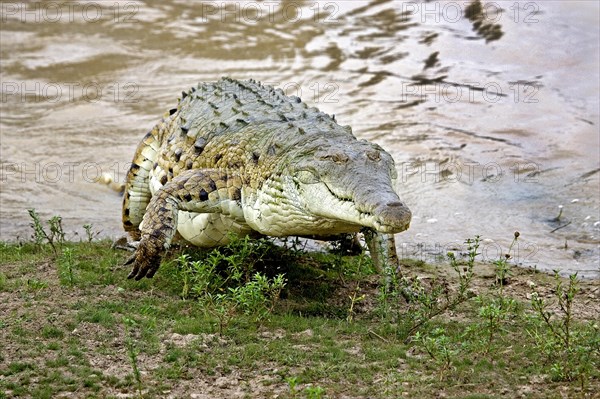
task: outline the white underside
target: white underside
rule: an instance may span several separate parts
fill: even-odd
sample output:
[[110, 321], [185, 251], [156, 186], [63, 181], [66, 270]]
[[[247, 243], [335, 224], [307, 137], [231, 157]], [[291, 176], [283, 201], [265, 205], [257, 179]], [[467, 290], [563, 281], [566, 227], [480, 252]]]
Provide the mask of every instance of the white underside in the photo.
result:
[[240, 223], [228, 216], [218, 213], [199, 213], [184, 211], [178, 211], [178, 222], [177, 231], [185, 240], [194, 245], [200, 247], [211, 247], [225, 245], [229, 243], [229, 238], [228, 234], [240, 235], [241, 236], [246, 235], [252, 231], [246, 224]]

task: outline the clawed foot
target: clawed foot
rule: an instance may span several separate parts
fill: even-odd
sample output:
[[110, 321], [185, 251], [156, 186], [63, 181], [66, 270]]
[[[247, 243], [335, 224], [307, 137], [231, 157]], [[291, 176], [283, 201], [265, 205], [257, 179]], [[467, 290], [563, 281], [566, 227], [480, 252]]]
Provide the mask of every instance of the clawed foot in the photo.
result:
[[127, 278], [132, 279], [139, 280], [145, 277], [152, 278], [160, 266], [161, 258], [160, 252], [161, 248], [160, 245], [154, 244], [147, 240], [142, 239], [139, 244], [133, 256], [126, 261], [124, 265], [133, 265], [133, 269]]

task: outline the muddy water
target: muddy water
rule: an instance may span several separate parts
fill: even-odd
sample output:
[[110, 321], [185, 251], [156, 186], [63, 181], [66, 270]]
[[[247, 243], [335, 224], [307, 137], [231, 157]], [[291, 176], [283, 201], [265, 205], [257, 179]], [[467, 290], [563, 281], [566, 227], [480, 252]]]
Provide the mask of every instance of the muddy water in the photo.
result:
[[401, 255], [431, 260], [461, 246], [463, 239], [478, 234], [485, 238], [483, 252], [491, 261], [507, 251], [516, 229], [522, 235], [511, 251], [515, 264], [547, 270], [557, 269], [596, 278], [600, 277], [598, 62], [598, 3], [589, 1], [549, 2], [500, 1], [477, 3], [459, 2], [344, 1], [234, 2], [145, 1], [134, 2], [2, 3], [1, 62], [0, 240], [13, 240], [30, 236], [27, 208], [36, 208], [45, 219], [61, 214], [69, 239], [83, 236], [83, 225], [89, 223], [104, 236], [121, 236], [119, 195], [92, 181], [105, 172], [122, 181], [138, 140], [176, 100], [178, 93], [198, 81], [211, 81], [226, 75], [241, 79], [254, 78], [280, 87], [352, 126], [356, 136], [380, 143], [395, 157], [400, 178], [398, 190], [415, 214], [410, 230], [396, 237]]

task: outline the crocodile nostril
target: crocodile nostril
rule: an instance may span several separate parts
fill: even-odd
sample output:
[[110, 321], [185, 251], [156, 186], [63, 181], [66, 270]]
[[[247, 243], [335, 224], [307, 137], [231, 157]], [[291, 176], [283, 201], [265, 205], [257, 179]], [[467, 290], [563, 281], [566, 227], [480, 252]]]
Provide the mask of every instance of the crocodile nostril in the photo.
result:
[[404, 205], [400, 202], [391, 202], [386, 204], [388, 205], [386, 206], [391, 207], [397, 207], [402, 206]]

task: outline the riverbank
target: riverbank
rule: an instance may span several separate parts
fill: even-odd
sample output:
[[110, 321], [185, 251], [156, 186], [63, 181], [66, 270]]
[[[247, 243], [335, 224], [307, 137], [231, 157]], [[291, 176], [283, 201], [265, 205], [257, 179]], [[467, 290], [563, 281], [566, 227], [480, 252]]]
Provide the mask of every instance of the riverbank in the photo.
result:
[[[261, 241], [238, 240], [234, 252], [170, 254], [153, 280], [127, 281], [128, 268], [121, 266], [130, 253], [112, 248], [109, 241], [55, 244], [56, 252], [48, 245], [0, 243], [1, 262], [0, 282], [0, 398], [26, 397], [265, 398], [441, 398], [500, 398], [593, 397], [600, 389], [599, 282], [564, 279], [508, 266], [498, 280], [499, 265], [485, 265], [470, 261], [469, 254], [457, 254], [443, 266], [404, 261], [402, 276], [385, 291], [367, 256], [306, 253], [291, 244], [283, 248]], [[535, 307], [543, 302], [552, 316], [548, 323]], [[232, 279], [224, 271], [242, 271], [238, 280]], [[213, 277], [203, 274], [213, 261]], [[243, 264], [239, 262], [241, 252], [247, 255]], [[275, 281], [281, 273], [280, 287]]]

